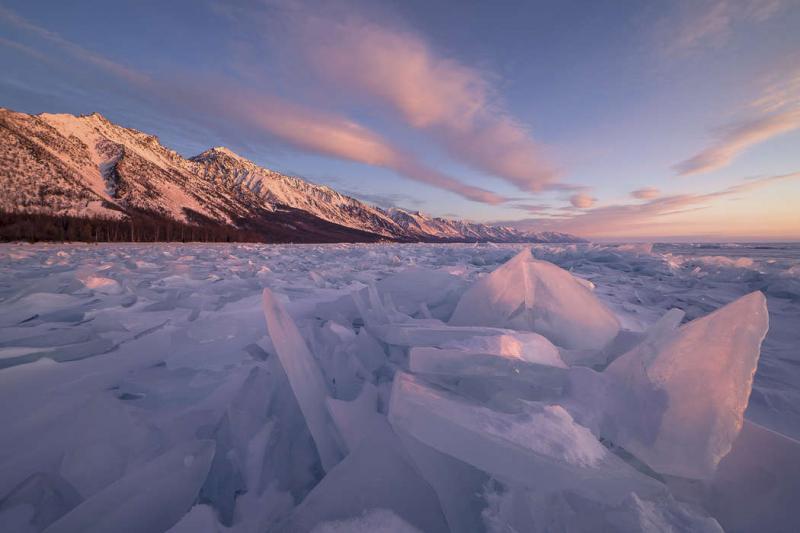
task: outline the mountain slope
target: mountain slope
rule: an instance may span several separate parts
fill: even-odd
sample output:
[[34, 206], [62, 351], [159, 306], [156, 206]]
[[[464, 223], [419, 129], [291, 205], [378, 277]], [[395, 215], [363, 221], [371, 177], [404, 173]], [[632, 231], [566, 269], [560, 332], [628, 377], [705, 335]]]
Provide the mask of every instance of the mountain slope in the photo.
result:
[[189, 159], [161, 145], [156, 137], [112, 123], [97, 113], [90, 115], [48, 114], [30, 115], [0, 108], [0, 184], [5, 192], [0, 199], [0, 210], [9, 213], [30, 213], [88, 218], [127, 219], [132, 216], [174, 221], [185, 224], [238, 228], [252, 232], [269, 242], [320, 242], [393, 240], [408, 241], [457, 242], [461, 241], [540, 242], [552, 240], [575, 242], [578, 238], [562, 234], [546, 235], [524, 233], [508, 228], [431, 217], [400, 209], [383, 210], [319, 185], [263, 168], [223, 147], [213, 148]]
[[267, 205], [285, 205], [308, 212], [324, 220], [356, 229], [360, 229], [390, 238], [396, 237], [400, 229], [395, 222], [381, 211], [352, 198], [342, 195], [328, 187], [312, 184], [301, 179], [284, 175], [258, 166], [223, 147], [216, 147], [189, 159], [201, 168], [200, 172], [207, 180], [215, 182], [223, 189], [257, 196]]

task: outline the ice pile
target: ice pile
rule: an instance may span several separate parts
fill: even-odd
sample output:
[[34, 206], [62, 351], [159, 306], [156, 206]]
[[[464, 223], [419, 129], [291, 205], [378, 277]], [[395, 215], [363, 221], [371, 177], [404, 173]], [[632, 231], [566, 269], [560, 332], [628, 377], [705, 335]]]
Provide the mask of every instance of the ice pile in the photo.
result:
[[[328, 246], [170, 245], [0, 247], [0, 532], [124, 531], [227, 532], [424, 531], [799, 531], [796, 497], [800, 492], [800, 377], [796, 351], [800, 310], [791, 291], [770, 289], [797, 277], [797, 257], [762, 258], [754, 248], [752, 261], [705, 259], [681, 255], [678, 247], [583, 245], [536, 246], [532, 251], [509, 245], [338, 245]], [[713, 255], [740, 250], [720, 248]]]
[[[735, 476], [718, 480], [717, 469], [739, 438], [762, 342], [768, 327], [766, 300], [760, 292], [751, 293], [709, 315], [679, 326], [684, 313], [672, 310], [620, 354], [620, 348], [607, 348], [621, 334], [618, 320], [583, 283], [555, 265], [534, 259], [527, 249], [464, 291], [447, 323], [425, 312], [442, 294], [415, 291], [417, 302], [405, 301], [404, 310], [422, 309], [417, 317], [400, 311], [394, 303], [391, 277], [380, 287], [374, 284], [352, 295], [357, 313], [344, 323], [328, 320], [317, 326], [326, 341], [311, 340], [312, 351], [268, 288], [264, 292], [264, 308], [270, 336], [312, 434], [327, 475], [277, 529], [281, 531], [304, 531], [389, 510], [393, 518], [425, 531], [513, 531], [669, 530], [720, 531], [720, 522], [734, 530], [741, 525], [729, 509], [716, 508], [708, 502], [743, 490]], [[567, 366], [560, 355], [577, 349], [594, 353], [595, 368]], [[768, 488], [783, 502], [794, 485], [775, 479]], [[777, 437], [769, 445], [786, 448], [794, 459], [800, 449]], [[424, 283], [425, 272], [402, 275], [406, 284]], [[766, 504], [764, 511], [773, 517], [782, 510]], [[320, 306], [318, 315], [331, 316], [327, 306]]]

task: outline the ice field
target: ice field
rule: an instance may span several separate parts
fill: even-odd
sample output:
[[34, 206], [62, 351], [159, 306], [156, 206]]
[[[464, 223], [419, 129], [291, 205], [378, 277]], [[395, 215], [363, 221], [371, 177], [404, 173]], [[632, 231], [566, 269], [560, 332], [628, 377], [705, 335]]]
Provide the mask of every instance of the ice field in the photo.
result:
[[8, 245], [0, 246], [0, 532], [259, 532], [800, 531], [800, 245], [533, 245], [399, 245]]

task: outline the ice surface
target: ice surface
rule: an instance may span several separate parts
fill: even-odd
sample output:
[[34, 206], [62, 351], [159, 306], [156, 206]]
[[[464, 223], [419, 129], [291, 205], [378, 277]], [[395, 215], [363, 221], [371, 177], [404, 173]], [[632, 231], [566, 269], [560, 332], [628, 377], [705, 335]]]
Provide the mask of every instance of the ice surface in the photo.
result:
[[798, 531], [800, 520], [796, 507], [797, 497], [800, 492], [800, 442], [778, 434], [751, 422], [746, 421], [729, 454], [723, 458], [711, 483], [702, 494], [701, 503], [715, 516], [727, 531]]
[[103, 293], [110, 294], [117, 294], [123, 291], [123, 289], [117, 281], [112, 279], [100, 276], [93, 276], [89, 275], [81, 280], [87, 288]]
[[480, 531], [484, 529], [482, 514], [485, 504], [481, 494], [483, 486], [487, 483], [489, 478], [487, 474], [466, 463], [423, 444], [412, 437], [400, 432], [399, 435], [405, 451], [412, 461], [421, 475], [435, 491], [450, 530], [455, 532], [466, 531]]
[[80, 503], [81, 497], [75, 488], [57, 474], [38, 473], [30, 476], [7, 494], [0, 502], [0, 531], [31, 532], [39, 532], [68, 512]]
[[373, 509], [366, 512], [361, 516], [355, 518], [337, 521], [324, 522], [317, 525], [312, 531], [312, 533], [420, 533], [420, 530], [414, 527], [389, 510], [381, 509]]
[[164, 531], [177, 522], [187, 511], [195, 499], [208, 472], [214, 452], [213, 441], [193, 441], [175, 447], [138, 470], [124, 477], [79, 505], [45, 529], [46, 533], [136, 532], [151, 531]]
[[[502, 324], [455, 325], [449, 321], [463, 295], [476, 290], [497, 272], [508, 272], [520, 245], [250, 245], [246, 244], [0, 245], [0, 531], [27, 532], [79, 524], [117, 531], [116, 520], [137, 531], [247, 532], [410, 527], [420, 531], [661, 530], [718, 531], [714, 518], [728, 531], [800, 531], [800, 513], [796, 513], [800, 458], [799, 246], [798, 245], [537, 245], [521, 263], [551, 262], [569, 289], [543, 299], [537, 269], [532, 309], [581, 292], [613, 313], [622, 329], [614, 338], [565, 347], [549, 333], [512, 322], [527, 313], [525, 306]], [[731, 314], [724, 306], [756, 290], [768, 298], [769, 326], [758, 361], [749, 360], [750, 327], [764, 326], [766, 311], [754, 301]], [[327, 471], [300, 400], [324, 421], [325, 435], [335, 435], [341, 460]], [[275, 327], [265, 327], [264, 287], [273, 294]], [[523, 304], [524, 285], [512, 284], [502, 295]], [[709, 477], [706, 470], [730, 438], [733, 446]], [[569, 305], [557, 325], [567, 327], [580, 318]], [[490, 300], [470, 308], [498, 317]], [[756, 370], [748, 400], [745, 366]], [[201, 462], [183, 462], [194, 442]], [[306, 362], [317, 377], [300, 380]], [[700, 399], [685, 389], [703, 386]], [[677, 358], [670, 345], [686, 348]], [[421, 388], [406, 391], [407, 380]]]
[[587, 287], [575, 280], [573, 275], [551, 263], [534, 259], [530, 250], [524, 250], [507, 263], [473, 285], [461, 298], [450, 320], [452, 326], [490, 326], [538, 332], [558, 345], [567, 348], [599, 348], [611, 341], [619, 331], [619, 322], [612, 312], [606, 308]]
[[642, 498], [633, 491], [618, 503], [609, 504], [573, 491], [555, 492], [512, 489], [504, 493], [487, 495], [491, 505], [485, 512], [488, 532], [499, 533], [511, 530], [535, 533], [548, 533], [554, 531], [581, 533], [591, 533], [599, 531], [621, 533], [695, 532], [702, 533], [723, 533], [717, 521], [692, 506], [677, 501], [669, 496]]
[[206, 505], [196, 505], [176, 524], [169, 529], [166, 533], [222, 533], [223, 529], [218, 522], [213, 508]]
[[400, 442], [387, 426], [386, 430], [372, 434], [325, 476], [322, 480], [294, 511], [288, 519], [277, 527], [275, 531], [298, 533], [310, 531], [326, 522], [356, 519], [366, 512], [377, 509], [387, 509], [420, 530], [433, 533], [447, 531], [447, 526], [435, 493], [405, 457]]

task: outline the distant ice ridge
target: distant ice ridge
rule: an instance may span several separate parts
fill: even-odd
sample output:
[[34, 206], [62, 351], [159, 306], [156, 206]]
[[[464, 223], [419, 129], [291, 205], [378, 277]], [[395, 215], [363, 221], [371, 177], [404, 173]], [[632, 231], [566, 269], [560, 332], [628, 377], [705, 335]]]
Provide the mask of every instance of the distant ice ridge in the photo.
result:
[[[507, 246], [175, 246], [0, 246], [0, 531], [158, 531], [185, 532], [318, 531], [797, 531], [796, 495], [800, 492], [800, 443], [774, 429], [793, 426], [793, 364], [784, 364], [798, 338], [792, 297], [766, 290], [776, 279], [792, 278], [792, 264], [752, 260], [757, 276], [722, 275], [745, 267], [719, 262], [719, 273], [704, 275], [702, 261], [644, 246], [545, 246], [528, 250]], [[595, 323], [583, 309], [597, 309], [614, 320]], [[593, 344], [571, 338], [596, 329]], [[471, 322], [455, 323], [456, 309]]]

